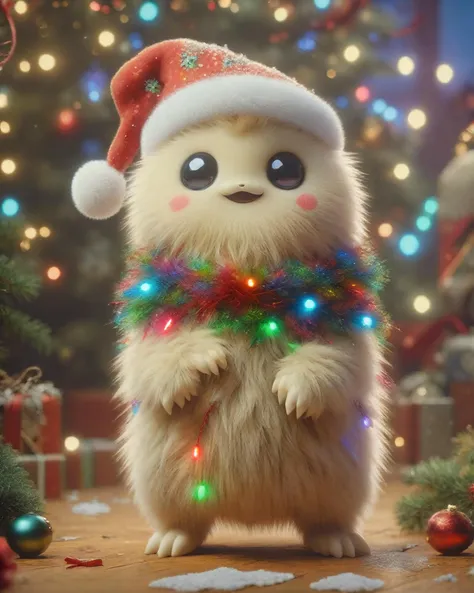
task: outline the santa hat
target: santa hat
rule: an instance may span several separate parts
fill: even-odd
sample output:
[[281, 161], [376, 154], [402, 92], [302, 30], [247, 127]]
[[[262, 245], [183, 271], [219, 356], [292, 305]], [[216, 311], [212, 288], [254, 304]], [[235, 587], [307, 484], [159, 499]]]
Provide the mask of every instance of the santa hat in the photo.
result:
[[184, 39], [161, 42], [145, 49], [129, 61], [116, 73], [111, 82], [111, 92], [120, 117], [120, 126], [108, 152], [107, 161], [91, 161], [82, 166], [75, 175], [72, 184], [72, 196], [77, 209], [86, 216], [96, 219], [106, 219], [119, 212], [125, 197], [126, 183], [123, 175], [141, 148], [142, 157], [152, 154], [161, 143], [187, 127], [222, 116], [251, 115], [270, 117], [295, 126], [319, 137], [330, 149], [339, 150], [344, 147], [344, 135], [340, 121], [334, 110], [321, 98], [277, 70], [249, 60], [225, 48]]

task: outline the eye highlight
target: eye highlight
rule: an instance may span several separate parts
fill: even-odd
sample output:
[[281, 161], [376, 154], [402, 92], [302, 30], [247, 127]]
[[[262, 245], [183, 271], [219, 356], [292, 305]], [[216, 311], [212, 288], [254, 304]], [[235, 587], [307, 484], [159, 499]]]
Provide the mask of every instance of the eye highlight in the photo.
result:
[[294, 154], [289, 152], [280, 152], [270, 158], [267, 165], [267, 179], [276, 187], [285, 190], [289, 190], [297, 188], [304, 182], [305, 176], [305, 169], [303, 164], [299, 158]]
[[218, 165], [216, 160], [210, 153], [200, 152], [189, 156], [183, 164], [181, 168], [180, 176], [182, 184], [187, 188], [196, 191], [202, 190], [211, 186], [217, 177], [218, 171]]

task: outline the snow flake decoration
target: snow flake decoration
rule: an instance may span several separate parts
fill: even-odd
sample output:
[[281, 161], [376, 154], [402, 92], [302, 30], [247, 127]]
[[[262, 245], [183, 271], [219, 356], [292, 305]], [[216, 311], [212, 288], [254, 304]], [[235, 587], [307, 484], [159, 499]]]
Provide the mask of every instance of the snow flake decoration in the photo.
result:
[[195, 69], [198, 65], [198, 55], [189, 53], [187, 52], [183, 52], [181, 56], [181, 67], [187, 70]]
[[451, 574], [442, 575], [434, 579], [434, 582], [438, 583], [447, 582], [457, 582], [457, 579], [453, 574], [449, 573]]
[[341, 573], [339, 574], [325, 578], [313, 583], [311, 583], [310, 588], [317, 591], [338, 591], [346, 593], [355, 593], [369, 591], [376, 591], [380, 589], [384, 586], [384, 581], [377, 579], [373, 579], [352, 573]]
[[232, 57], [226, 56], [223, 61], [223, 67], [225, 68], [229, 68], [233, 66], [244, 65], [247, 61], [245, 57], [243, 56]]
[[145, 82], [145, 91], [153, 94], [159, 94], [161, 91], [161, 85], [157, 79], [150, 79]]
[[209, 590], [234, 591], [243, 589], [252, 586], [262, 587], [279, 584], [294, 579], [295, 575], [291, 573], [280, 573], [262, 570], [252, 571], [242, 571], [232, 568], [222, 567], [214, 570], [198, 573], [192, 573], [169, 577], [154, 581], [149, 584], [149, 588], [162, 588], [185, 592], [195, 592]]

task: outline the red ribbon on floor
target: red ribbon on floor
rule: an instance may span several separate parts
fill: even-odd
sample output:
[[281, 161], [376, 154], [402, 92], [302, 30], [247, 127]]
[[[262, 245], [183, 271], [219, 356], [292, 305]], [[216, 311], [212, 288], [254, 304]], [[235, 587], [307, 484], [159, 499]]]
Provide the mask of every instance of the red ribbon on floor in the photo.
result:
[[92, 567], [103, 566], [103, 562], [102, 559], [80, 559], [72, 557], [66, 557], [65, 562], [70, 566], [67, 566], [68, 569], [81, 566], [84, 567]]

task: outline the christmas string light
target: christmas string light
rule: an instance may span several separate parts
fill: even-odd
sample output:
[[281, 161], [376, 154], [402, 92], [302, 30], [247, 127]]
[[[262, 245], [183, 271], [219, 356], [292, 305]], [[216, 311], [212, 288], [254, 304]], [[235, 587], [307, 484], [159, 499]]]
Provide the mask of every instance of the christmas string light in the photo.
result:
[[228, 265], [215, 266], [210, 262], [197, 258], [168, 258], [158, 251], [135, 253], [129, 258], [125, 278], [119, 286], [115, 303], [117, 327], [124, 333], [133, 328], [142, 327], [145, 337], [150, 332], [160, 335], [174, 331], [185, 322], [198, 323], [216, 331], [247, 335], [253, 345], [285, 335], [290, 341], [303, 342], [325, 334], [349, 334], [354, 331], [374, 331], [382, 341], [388, 330], [388, 320], [379, 303], [378, 294], [386, 280], [385, 270], [371, 251], [342, 249], [329, 258], [304, 263], [290, 260], [273, 269], [242, 270]]

